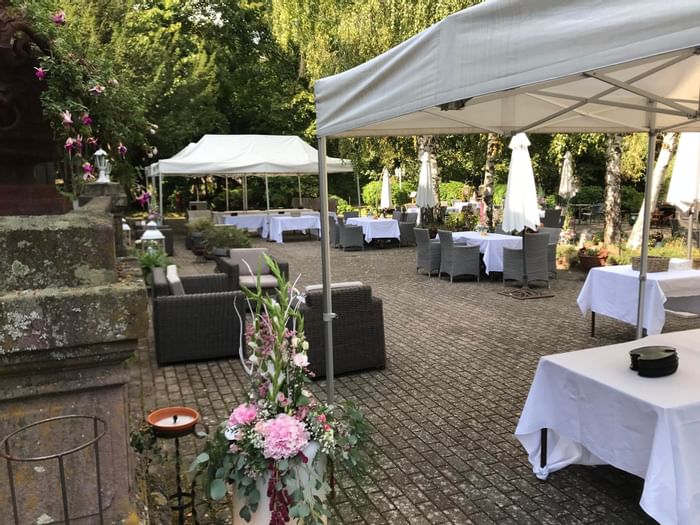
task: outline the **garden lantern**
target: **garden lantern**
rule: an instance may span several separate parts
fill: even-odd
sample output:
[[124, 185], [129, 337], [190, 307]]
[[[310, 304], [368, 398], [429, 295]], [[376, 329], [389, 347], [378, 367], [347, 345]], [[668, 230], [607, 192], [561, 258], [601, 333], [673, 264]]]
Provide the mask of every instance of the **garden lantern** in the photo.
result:
[[165, 236], [158, 229], [157, 223], [154, 221], [150, 221], [146, 224], [146, 228], [140, 239], [142, 252], [145, 252], [159, 250], [165, 252]]
[[131, 246], [131, 228], [127, 222], [125, 218], [122, 218], [122, 234], [127, 246]]
[[100, 183], [104, 184], [110, 182], [109, 175], [111, 171], [111, 166], [109, 161], [107, 152], [100, 148], [94, 153], [95, 161], [96, 166], [98, 170], [98, 178], [95, 183]]

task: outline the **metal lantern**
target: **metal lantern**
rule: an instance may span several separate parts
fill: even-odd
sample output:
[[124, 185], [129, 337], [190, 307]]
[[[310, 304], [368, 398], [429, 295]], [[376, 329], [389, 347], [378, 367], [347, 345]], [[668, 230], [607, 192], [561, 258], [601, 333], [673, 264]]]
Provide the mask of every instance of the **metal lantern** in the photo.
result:
[[111, 172], [111, 168], [107, 152], [100, 148], [94, 153], [95, 161], [96, 166], [98, 170], [98, 178], [95, 183], [110, 183], [109, 174]]
[[150, 221], [146, 224], [146, 228], [140, 239], [141, 243], [141, 250], [145, 252], [159, 250], [165, 252], [165, 236], [158, 229], [158, 224], [154, 221]]
[[122, 230], [123, 238], [124, 238], [127, 245], [128, 246], [130, 246], [132, 242], [131, 237], [131, 228], [127, 222], [125, 218], [122, 218]]

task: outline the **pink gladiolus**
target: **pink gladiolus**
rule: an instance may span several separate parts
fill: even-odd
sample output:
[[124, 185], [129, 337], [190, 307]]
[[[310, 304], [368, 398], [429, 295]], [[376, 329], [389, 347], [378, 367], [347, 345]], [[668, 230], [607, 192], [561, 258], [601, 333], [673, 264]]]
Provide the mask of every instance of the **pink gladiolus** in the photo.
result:
[[235, 409], [234, 409], [229, 418], [229, 425], [233, 426], [236, 425], [245, 425], [253, 421], [257, 416], [257, 408], [253, 405], [245, 404], [241, 404]]
[[51, 16], [52, 23], [53, 22], [57, 25], [65, 25], [66, 21], [66, 16], [64, 10], [60, 10], [56, 12]]
[[120, 158], [124, 158], [127, 152], [127, 148], [120, 142], [118, 148], [117, 147], [118, 154], [122, 157]]
[[89, 114], [85, 113], [82, 117], [81, 120], [83, 125], [88, 126], [90, 126], [93, 122], [93, 121]]
[[62, 122], [64, 126], [69, 127], [73, 125], [72, 116], [70, 111], [66, 110], [65, 110], [60, 113], [62, 118]]
[[42, 80], [46, 77], [47, 73], [47, 70], [46, 70], [41, 67], [34, 67], [35, 71], [35, 77], [40, 80]]
[[285, 413], [281, 413], [274, 419], [265, 422], [263, 428], [264, 446], [263, 455], [267, 458], [271, 458], [277, 460], [293, 457], [303, 450], [308, 443], [309, 439], [309, 435], [303, 423]]

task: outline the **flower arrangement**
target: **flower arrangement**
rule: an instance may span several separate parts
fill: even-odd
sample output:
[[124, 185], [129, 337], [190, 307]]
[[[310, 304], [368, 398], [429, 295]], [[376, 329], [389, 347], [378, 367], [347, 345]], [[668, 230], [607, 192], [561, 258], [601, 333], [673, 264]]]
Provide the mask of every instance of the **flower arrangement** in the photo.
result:
[[265, 254], [265, 262], [279, 282], [277, 298], [265, 294], [259, 284], [256, 290], [243, 289], [254, 312], [252, 323], [245, 333], [246, 347], [240, 351], [242, 362], [250, 377], [250, 388], [247, 400], [233, 409], [229, 417], [208, 441], [204, 452], [195, 459], [192, 468], [202, 475], [207, 492], [212, 499], [221, 499], [226, 495], [230, 484], [240, 507], [238, 516], [248, 522], [255, 513], [267, 510], [260, 504], [266, 504], [270, 517], [269, 525], [281, 525], [294, 518], [300, 523], [321, 523], [328, 516], [327, 499], [330, 488], [324, 477], [324, 464], [326, 460], [342, 462], [350, 471], [361, 471], [361, 449], [367, 430], [362, 414], [351, 403], [342, 408], [319, 402], [308, 388], [312, 374], [308, 369], [308, 344], [303, 333], [303, 318], [296, 308], [298, 301], [294, 287], [284, 278], [275, 262]]
[[579, 236], [578, 236], [577, 232], [572, 229], [563, 229], [560, 233], [560, 237], [559, 239], [560, 243], [564, 244], [575, 245], [578, 241]]

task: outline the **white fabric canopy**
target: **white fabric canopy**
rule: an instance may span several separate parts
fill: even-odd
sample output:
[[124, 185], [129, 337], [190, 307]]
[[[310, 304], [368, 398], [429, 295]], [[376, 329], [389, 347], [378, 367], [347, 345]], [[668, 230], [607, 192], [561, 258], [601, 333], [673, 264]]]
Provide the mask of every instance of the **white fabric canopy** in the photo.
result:
[[346, 72], [318, 80], [315, 85], [318, 136], [410, 135], [485, 132], [514, 133], [521, 131], [547, 133], [576, 131], [627, 132], [649, 130], [649, 111], [656, 105], [656, 129], [681, 128], [700, 130], [697, 119], [700, 78], [700, 56], [694, 52], [700, 45], [700, 3], [696, 0], [508, 0], [491, 0], [454, 14], [381, 55]]
[[416, 204], [420, 207], [432, 207], [436, 205], [435, 193], [432, 184], [432, 171], [430, 159], [430, 154], [426, 151], [424, 151], [421, 156], [421, 166], [419, 176], [419, 181], [416, 198]]
[[380, 209], [388, 209], [392, 207], [391, 190], [388, 169], [384, 168], [382, 175], [382, 184], [380, 204]]
[[577, 193], [578, 189], [576, 185], [573, 173], [573, 165], [571, 153], [568, 150], [565, 154], [561, 169], [559, 190], [558, 191], [558, 195], [567, 200], [574, 196]]
[[535, 230], [539, 227], [540, 220], [535, 181], [528, 149], [530, 142], [524, 133], [519, 133], [511, 139], [509, 146], [512, 151], [504, 206], [503, 227], [504, 231], [522, 230], [528, 228]]
[[[318, 173], [318, 151], [297, 136], [265, 135], [204, 135], [197, 143], [188, 145], [185, 149], [168, 159], [164, 159], [155, 164], [157, 172], [164, 176], [191, 176], [249, 174], [287, 175], [310, 174]], [[353, 172], [351, 161], [330, 157], [325, 158], [328, 173]]]

